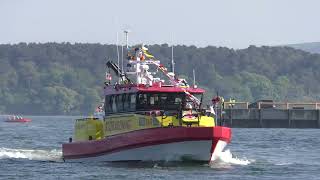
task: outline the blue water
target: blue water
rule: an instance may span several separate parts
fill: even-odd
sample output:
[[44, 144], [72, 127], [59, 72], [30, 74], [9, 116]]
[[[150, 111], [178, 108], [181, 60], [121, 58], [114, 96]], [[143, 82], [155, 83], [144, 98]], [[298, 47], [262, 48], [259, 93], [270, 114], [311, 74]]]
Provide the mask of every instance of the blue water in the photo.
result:
[[34, 121], [24, 124], [3, 122], [0, 116], [0, 179], [140, 179], [249, 179], [319, 179], [320, 169], [320, 131], [317, 129], [233, 129], [233, 139], [227, 150], [221, 154], [219, 162], [211, 165], [195, 163], [116, 163], [64, 163], [61, 158], [61, 143], [67, 142], [68, 138], [72, 136], [73, 122], [74, 117], [53, 116], [43, 117], [30, 117]]

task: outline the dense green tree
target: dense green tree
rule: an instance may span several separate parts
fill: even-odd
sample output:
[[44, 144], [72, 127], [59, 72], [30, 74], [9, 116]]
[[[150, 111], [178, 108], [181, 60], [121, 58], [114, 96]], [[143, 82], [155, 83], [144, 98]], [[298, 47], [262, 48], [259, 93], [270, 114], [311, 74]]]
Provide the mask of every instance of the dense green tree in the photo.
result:
[[288, 92], [290, 88], [290, 80], [285, 76], [280, 76], [278, 77], [277, 77], [274, 84], [275, 90], [274, 95], [274, 99], [281, 101], [286, 101], [288, 97]]
[[[102, 89], [105, 73], [105, 64], [107, 60], [117, 61], [116, 45], [55, 43], [40, 44], [36, 43], [20, 43], [11, 45], [5, 44], [0, 45], [0, 113], [52, 114], [91, 114], [95, 107], [102, 99]], [[191, 84], [193, 84], [192, 70], [196, 71], [196, 84], [207, 91], [204, 101], [208, 104], [212, 97], [218, 94], [227, 98], [234, 98], [238, 101], [253, 101], [266, 98], [281, 101], [318, 101], [320, 92], [320, 55], [306, 52], [288, 47], [251, 46], [245, 49], [236, 50], [223, 47], [216, 47], [210, 46], [202, 48], [191, 46], [178, 45], [174, 47], [175, 72]], [[152, 45], [148, 46], [150, 52], [169, 68], [171, 60], [171, 47], [166, 44], [161, 45]]]

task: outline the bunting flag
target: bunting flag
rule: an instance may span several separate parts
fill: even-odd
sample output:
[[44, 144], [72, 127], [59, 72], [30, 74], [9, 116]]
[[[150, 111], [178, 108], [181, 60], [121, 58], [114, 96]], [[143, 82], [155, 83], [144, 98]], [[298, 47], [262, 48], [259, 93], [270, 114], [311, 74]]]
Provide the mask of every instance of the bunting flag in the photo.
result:
[[142, 45], [142, 50], [144, 54], [147, 58], [154, 59], [154, 56], [150, 53], [148, 52], [148, 48], [147, 48], [143, 46]]
[[107, 80], [111, 81], [112, 79], [112, 77], [110, 73], [106, 72], [106, 80]]

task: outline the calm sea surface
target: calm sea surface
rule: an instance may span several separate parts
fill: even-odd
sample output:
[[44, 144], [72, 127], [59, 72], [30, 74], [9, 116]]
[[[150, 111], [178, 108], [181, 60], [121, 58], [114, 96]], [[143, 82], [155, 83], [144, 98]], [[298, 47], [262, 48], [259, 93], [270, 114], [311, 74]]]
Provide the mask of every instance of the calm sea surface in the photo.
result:
[[116, 163], [64, 163], [61, 158], [61, 143], [67, 142], [68, 138], [72, 136], [73, 126], [73, 119], [76, 117], [54, 116], [29, 117], [33, 120], [31, 123], [24, 124], [3, 122], [3, 117], [0, 116], [0, 179], [113, 179], [223, 179], [303, 179], [307, 180], [312, 179], [320, 179], [320, 130], [316, 129], [233, 129], [233, 138], [232, 142], [221, 156], [219, 162], [212, 165], [187, 163]]

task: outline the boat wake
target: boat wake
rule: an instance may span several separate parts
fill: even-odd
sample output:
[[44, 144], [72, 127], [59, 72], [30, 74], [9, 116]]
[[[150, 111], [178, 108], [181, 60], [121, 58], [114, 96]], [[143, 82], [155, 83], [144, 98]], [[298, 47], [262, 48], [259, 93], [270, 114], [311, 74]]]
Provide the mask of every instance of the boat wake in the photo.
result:
[[20, 149], [0, 148], [0, 159], [26, 159], [30, 160], [47, 161], [52, 161], [59, 162], [63, 161], [62, 158], [62, 154], [61, 150], [55, 150], [57, 149], [49, 150], [34, 150]]
[[248, 165], [255, 161], [253, 160], [249, 160], [245, 158], [241, 158], [237, 157], [234, 156], [228, 148], [227, 150], [223, 151], [218, 154], [218, 159], [217, 157], [216, 161], [210, 163], [210, 166], [214, 168], [217, 167], [225, 167], [229, 165]]

